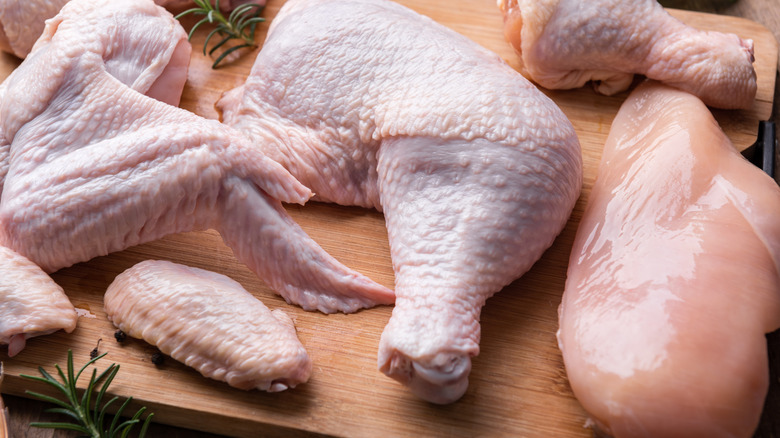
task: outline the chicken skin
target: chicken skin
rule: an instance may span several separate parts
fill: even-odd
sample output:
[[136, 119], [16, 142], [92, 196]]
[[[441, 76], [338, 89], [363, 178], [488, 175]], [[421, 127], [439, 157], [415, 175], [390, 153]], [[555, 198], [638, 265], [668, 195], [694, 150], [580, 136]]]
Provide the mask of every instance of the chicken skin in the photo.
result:
[[[248, 135], [259, 149], [286, 167], [322, 201], [376, 208], [385, 214], [395, 278], [396, 305], [379, 343], [378, 366], [382, 372], [410, 387], [416, 395], [436, 403], [450, 403], [460, 398], [467, 389], [472, 357], [479, 353], [481, 309], [487, 298], [529, 270], [565, 225], [581, 187], [581, 150], [572, 125], [556, 105], [497, 56], [464, 37], [396, 3], [382, 0], [293, 0], [286, 3], [273, 22], [246, 84], [225, 94], [218, 105], [225, 122]], [[397, 23], [404, 23], [404, 32], [397, 31]]]
[[0, 241], [49, 272], [173, 233], [216, 228], [237, 256], [284, 298], [309, 310], [350, 312], [379, 303], [393, 303], [392, 291], [343, 266], [318, 246], [287, 214], [279, 201], [304, 203], [312, 193], [235, 131], [213, 120], [205, 119], [156, 99], [179, 101], [173, 90], [186, 79], [186, 70], [175, 64], [189, 59], [189, 47], [184, 30], [169, 13], [149, 0], [72, 0], [48, 25], [33, 52], [3, 84], [4, 95], [0, 104], [0, 126], [10, 152], [4, 157], [8, 162], [0, 208]]
[[600, 0], [592, 1], [570, 0], [497, 0], [504, 15], [505, 36], [520, 55], [524, 74], [543, 87], [550, 89], [568, 89], [580, 87], [592, 80], [597, 91], [609, 95], [628, 89], [636, 72], [697, 95], [706, 105], [721, 108], [751, 108], [757, 89], [752, 40], [744, 40], [733, 34], [697, 30], [672, 17], [654, 0]]
[[[0, 0], [0, 50], [14, 55], [20, 58], [25, 58], [30, 52], [37, 39], [43, 32], [46, 20], [54, 17], [69, 0]], [[155, 0], [155, 3], [172, 11], [181, 11], [196, 5], [190, 0]], [[220, 10], [227, 12], [243, 4], [251, 2], [264, 5], [266, 0], [221, 0], [220, 5]]]
[[635, 90], [621, 108], [612, 125], [597, 178], [574, 242], [561, 308], [558, 337], [571, 387], [602, 432], [615, 437], [751, 437], [757, 426], [768, 387], [769, 372], [765, 334], [780, 328], [780, 317], [780, 190], [774, 180], [740, 156], [701, 100], [688, 93], [650, 81]]
[[36, 265], [22, 256], [7, 248], [0, 246], [0, 308], [0, 345], [8, 344], [8, 356], [13, 357], [25, 347], [26, 340], [32, 337], [44, 335], [60, 330], [71, 332], [76, 328], [78, 316], [75, 309], [66, 296], [62, 288]]
[[47, 19], [54, 17], [68, 0], [0, 0], [0, 50], [14, 55], [20, 58], [27, 57], [34, 44], [43, 31]]
[[121, 330], [130, 336], [142, 339], [158, 347], [160, 351], [197, 370], [206, 377], [226, 382], [239, 389], [257, 389], [273, 392], [282, 391], [307, 381], [312, 369], [312, 362], [297, 336], [292, 319], [281, 310], [271, 311], [237, 282], [221, 274], [161, 260], [149, 260], [137, 264], [122, 273], [109, 285], [104, 298], [104, 308], [109, 319]]

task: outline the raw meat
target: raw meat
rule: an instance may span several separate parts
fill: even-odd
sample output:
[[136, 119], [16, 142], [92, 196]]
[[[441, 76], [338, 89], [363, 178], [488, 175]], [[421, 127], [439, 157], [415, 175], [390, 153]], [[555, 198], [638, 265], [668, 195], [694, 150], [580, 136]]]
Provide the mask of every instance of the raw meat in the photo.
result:
[[558, 338], [571, 386], [580, 402], [604, 432], [616, 437], [750, 437], [757, 425], [768, 386], [768, 363], [765, 333], [780, 328], [780, 220], [780, 189], [772, 179], [741, 157], [700, 99], [684, 92], [650, 81], [635, 90], [621, 108], [612, 125], [596, 181], [574, 242], [560, 315]]
[[757, 90], [752, 40], [744, 40], [733, 34], [697, 30], [672, 17], [654, 0], [497, 0], [504, 15], [506, 38], [519, 53], [523, 66], [523, 73], [541, 86], [551, 89], [577, 88], [592, 80], [597, 91], [609, 95], [628, 89], [635, 72], [695, 94], [708, 105], [721, 108], [751, 108]]
[[245, 85], [226, 94], [219, 103], [225, 122], [248, 134], [256, 146], [281, 163], [324, 201], [375, 208], [384, 211], [394, 266], [397, 302], [380, 342], [379, 369], [408, 386], [420, 397], [440, 404], [457, 400], [467, 388], [472, 356], [479, 354], [479, 314], [486, 299], [528, 270], [562, 229], [578, 196], [581, 183], [581, 154], [573, 127], [556, 105], [495, 55], [471, 41], [402, 6], [385, 0], [355, 1], [294, 0], [287, 2], [273, 21], [268, 36]]
[[13, 357], [25, 347], [26, 339], [36, 336], [45, 335], [61, 329], [69, 333], [75, 329], [78, 317], [75, 309], [66, 296], [62, 288], [37, 266], [26, 258], [5, 247], [0, 246], [0, 319], [0, 345], [8, 344], [8, 356]]
[[0, 0], [0, 50], [13, 54], [18, 57], [23, 58], [30, 52], [35, 42], [43, 31], [47, 19], [54, 17], [68, 0]]
[[165, 261], [144, 261], [123, 272], [109, 285], [104, 298], [104, 305], [107, 316], [117, 327], [130, 336], [144, 340], [158, 347], [160, 351], [197, 370], [206, 377], [226, 382], [239, 389], [256, 389], [278, 392], [307, 381], [312, 369], [311, 360], [297, 336], [293, 321], [281, 310], [271, 311], [237, 282], [221, 274]]
[[169, 13], [148, 0], [72, 0], [48, 25], [34, 51], [6, 81], [0, 105], [0, 125], [5, 138], [10, 144], [9, 165], [0, 202], [0, 241], [49, 272], [173, 233], [216, 227], [236, 256], [289, 301], [312, 310], [349, 312], [379, 303], [393, 303], [393, 292], [346, 268], [326, 253], [295, 224], [278, 201], [304, 203], [312, 194], [279, 165], [264, 156], [233, 129], [154, 99], [179, 100], [170, 83], [183, 83], [185, 68], [176, 65], [179, 59], [186, 61], [189, 50], [185, 32]]
[[[34, 44], [43, 31], [46, 20], [54, 17], [68, 0], [0, 0], [0, 50], [13, 54], [20, 58], [25, 58], [30, 52]], [[192, 0], [155, 0], [156, 3], [173, 11], [182, 11], [190, 7], [196, 6]], [[242, 4], [251, 2], [264, 5], [266, 0], [221, 0], [220, 9], [227, 12]]]

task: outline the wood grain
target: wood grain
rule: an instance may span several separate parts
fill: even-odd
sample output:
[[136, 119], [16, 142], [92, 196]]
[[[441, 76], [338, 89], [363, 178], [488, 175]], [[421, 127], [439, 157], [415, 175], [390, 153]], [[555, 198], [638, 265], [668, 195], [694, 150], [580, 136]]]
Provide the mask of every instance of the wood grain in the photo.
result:
[[[31, 340], [19, 356], [4, 361], [7, 375], [1, 392], [23, 397], [25, 389], [42, 389], [19, 377], [21, 373], [34, 374], [38, 365], [64, 364], [67, 350], [73, 349], [77, 362], [85, 362], [99, 339], [101, 352], [109, 352], [105, 360], [122, 364], [113, 388], [118, 396], [136, 396], [135, 406], [148, 405], [158, 422], [231, 436], [305, 436], [316, 433], [340, 436], [476, 436], [589, 437], [593, 433], [584, 427], [586, 415], [570, 391], [555, 337], [558, 305], [562, 294], [569, 250], [600, 159], [600, 152], [613, 118], [626, 93], [607, 98], [587, 89], [546, 93], [557, 102], [572, 121], [581, 140], [585, 168], [584, 189], [569, 223], [551, 248], [529, 273], [489, 300], [482, 314], [481, 354], [474, 359], [469, 389], [461, 400], [449, 406], [435, 406], [415, 398], [408, 390], [377, 372], [376, 355], [379, 336], [390, 315], [391, 307], [380, 307], [348, 315], [321, 315], [287, 305], [236, 259], [214, 231], [179, 234], [61, 270], [53, 275], [77, 307], [89, 312], [72, 335], [60, 333]], [[136, 263], [150, 258], [165, 259], [222, 273], [236, 279], [271, 308], [284, 308], [295, 320], [301, 340], [312, 355], [314, 370], [310, 382], [293, 390], [275, 394], [239, 391], [208, 379], [170, 359], [158, 368], [149, 361], [156, 350], [140, 341], [114, 342], [113, 330], [102, 309], [102, 294], [116, 275]], [[288, 211], [314, 239], [339, 260], [391, 288], [393, 276], [383, 218], [375, 211], [313, 203], [305, 206], [288, 206]], [[746, 111], [715, 111], [716, 118], [738, 148], [743, 149], [754, 141], [757, 122], [771, 117], [776, 77], [777, 43], [769, 30], [749, 20], [678, 11], [673, 14], [697, 27], [734, 32], [755, 40], [759, 91], [754, 107]], [[510, 65], [517, 66], [517, 56], [503, 39], [500, 16], [493, 0], [402, 0], [404, 4], [469, 37], [503, 57]], [[181, 106], [207, 118], [219, 118], [213, 105], [223, 92], [241, 84], [250, 70], [256, 50], [221, 69], [210, 70], [211, 60], [195, 50]], [[18, 62], [7, 56], [0, 59], [0, 74], [8, 74]], [[283, 2], [271, 0], [264, 15], [271, 19]], [[194, 47], [202, 47], [203, 31], [194, 38]], [[262, 26], [258, 41], [263, 41], [267, 23]]]

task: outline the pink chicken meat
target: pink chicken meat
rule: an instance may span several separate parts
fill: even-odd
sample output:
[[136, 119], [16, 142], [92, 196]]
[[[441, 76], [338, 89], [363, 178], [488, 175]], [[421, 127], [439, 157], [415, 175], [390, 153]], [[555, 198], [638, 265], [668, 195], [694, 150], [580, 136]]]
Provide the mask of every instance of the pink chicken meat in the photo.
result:
[[757, 426], [768, 387], [768, 361], [765, 334], [780, 327], [780, 220], [780, 190], [774, 180], [741, 157], [699, 98], [664, 85], [648, 81], [631, 94], [615, 118], [604, 151], [597, 178], [574, 242], [560, 314], [559, 343], [573, 391], [603, 433], [616, 437], [750, 437]]
[[49, 23], [34, 51], [3, 84], [0, 105], [0, 128], [9, 147], [3, 159], [7, 169], [0, 206], [0, 241], [49, 272], [173, 233], [210, 228], [217, 229], [238, 258], [289, 301], [311, 310], [350, 312], [379, 303], [393, 303], [393, 292], [346, 268], [326, 253], [288, 216], [279, 201], [304, 203], [312, 194], [279, 165], [264, 156], [233, 129], [165, 103], [177, 103], [185, 80], [190, 48], [184, 31], [172, 15], [149, 0], [73, 0]]
[[137, 264], [116, 277], [106, 291], [104, 305], [108, 318], [120, 329], [132, 337], [144, 339], [175, 359], [195, 369], [207, 377], [225, 382], [239, 389], [257, 389], [273, 392], [282, 391], [307, 381], [312, 369], [312, 362], [297, 336], [292, 319], [281, 310], [271, 311], [237, 282], [221, 274], [161, 260], [149, 260]]
[[462, 36], [396, 3], [381, 0], [355, 1], [294, 0], [287, 2], [273, 21], [268, 36], [245, 85], [227, 93], [218, 104], [225, 122], [245, 133], [269, 156], [281, 163], [323, 201], [377, 208], [385, 215], [394, 270], [397, 302], [379, 343], [379, 370], [408, 386], [421, 398], [438, 403], [455, 402], [467, 389], [471, 360], [479, 351], [481, 309], [487, 298], [526, 272], [552, 242], [567, 221], [581, 186], [581, 154], [574, 128], [557, 106], [497, 56]]
[[497, 0], [504, 15], [505, 36], [520, 55], [523, 73], [540, 85], [549, 89], [567, 89], [580, 87], [592, 80], [598, 92], [609, 95], [628, 89], [636, 72], [695, 94], [708, 105], [720, 108], [751, 108], [757, 89], [752, 39], [740, 39], [737, 35], [697, 30], [670, 16], [656, 0]]

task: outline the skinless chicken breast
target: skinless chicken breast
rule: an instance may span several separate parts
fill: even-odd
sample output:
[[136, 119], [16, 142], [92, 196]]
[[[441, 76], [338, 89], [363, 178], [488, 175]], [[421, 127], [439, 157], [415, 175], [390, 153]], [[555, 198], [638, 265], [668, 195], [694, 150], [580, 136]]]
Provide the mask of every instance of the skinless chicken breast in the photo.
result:
[[597, 179], [578, 230], [571, 255], [560, 314], [559, 342], [572, 390], [603, 432], [615, 437], [682, 438], [750, 437], [756, 429], [768, 387], [768, 360], [765, 334], [780, 328], [780, 198], [780, 190], [774, 180], [744, 159], [728, 140], [704, 104], [691, 94], [649, 81], [631, 94], [614, 119], [605, 148]]

